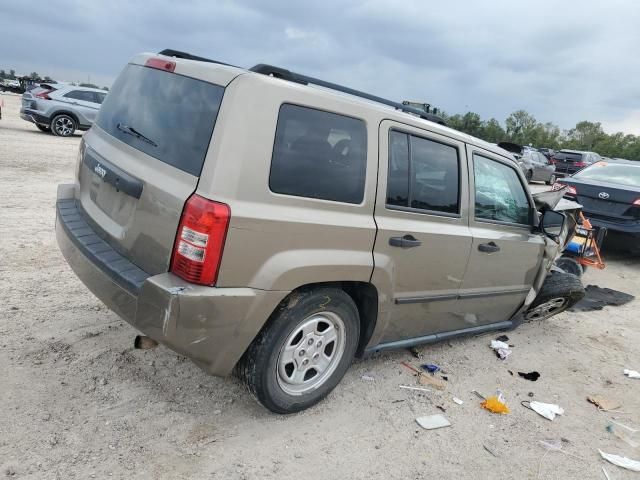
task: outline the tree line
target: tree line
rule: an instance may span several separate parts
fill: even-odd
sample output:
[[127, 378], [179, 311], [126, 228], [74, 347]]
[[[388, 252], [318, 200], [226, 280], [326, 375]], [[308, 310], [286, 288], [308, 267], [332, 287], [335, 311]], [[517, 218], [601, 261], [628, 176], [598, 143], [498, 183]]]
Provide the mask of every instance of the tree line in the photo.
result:
[[556, 125], [550, 122], [543, 123], [538, 121], [534, 116], [523, 110], [519, 110], [509, 115], [502, 126], [500, 122], [494, 118], [487, 120], [482, 120], [479, 114], [472, 112], [452, 115], [442, 114], [448, 126], [492, 143], [508, 141], [522, 145], [531, 145], [538, 148], [569, 149], [592, 151], [607, 157], [640, 160], [640, 136], [620, 132], [608, 135], [603, 129], [600, 122], [580, 121], [572, 129], [562, 130]]
[[[27, 77], [32, 80], [36, 82], [56, 82], [51, 77], [47, 75], [42, 77], [36, 72], [31, 72]], [[3, 69], [0, 69], [0, 80], [16, 80], [20, 78], [16, 76], [14, 69], [10, 69], [8, 73]], [[101, 87], [92, 83], [76, 83], [72, 82], [71, 85], [90, 88], [100, 89], [107, 91], [110, 89], [107, 86]]]

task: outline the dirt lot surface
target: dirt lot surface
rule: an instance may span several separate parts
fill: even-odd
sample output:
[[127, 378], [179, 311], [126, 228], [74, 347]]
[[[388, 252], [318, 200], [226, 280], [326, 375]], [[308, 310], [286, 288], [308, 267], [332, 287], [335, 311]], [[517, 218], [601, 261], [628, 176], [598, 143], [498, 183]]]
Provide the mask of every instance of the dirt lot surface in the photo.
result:
[[[640, 449], [633, 449], [606, 431], [607, 419], [614, 417], [626, 424], [640, 428], [640, 381], [624, 377], [623, 368], [640, 369], [640, 336], [638, 302], [588, 313], [565, 313], [542, 323], [528, 324], [508, 334], [515, 348], [507, 361], [498, 360], [488, 346], [494, 334], [420, 348], [422, 362], [404, 350], [355, 363], [337, 389], [321, 404], [298, 415], [276, 416], [259, 407], [235, 378], [210, 378], [189, 361], [164, 347], [145, 351], [132, 349], [135, 330], [104, 307], [76, 278], [59, 253], [54, 236], [55, 185], [72, 180], [80, 135], [62, 139], [41, 132], [18, 117], [19, 97], [4, 95], [5, 106], [0, 124], [0, 453], [0, 478], [61, 479], [113, 478], [126, 479], [457, 479], [601, 479], [603, 464], [613, 479], [631, 479], [640, 476], [603, 462], [596, 449], [640, 459]], [[640, 295], [640, 260], [617, 255], [605, 271], [587, 271], [584, 281]], [[415, 378], [399, 363], [404, 360], [441, 365], [448, 377], [446, 391], [422, 394], [400, 389], [399, 385], [415, 385]], [[512, 413], [498, 416], [481, 409], [473, 390], [492, 395], [499, 387], [504, 393]], [[566, 414], [551, 422], [519, 404], [531, 398], [563, 406]], [[442, 412], [441, 406], [453, 427], [430, 431], [420, 429], [414, 418]], [[620, 413], [604, 414], [584, 399], [594, 393], [621, 401]], [[538, 442], [547, 439], [561, 443], [563, 452], [547, 452]], [[519, 378], [517, 372], [536, 370], [542, 375], [536, 383]], [[453, 395], [465, 401], [455, 405]]]

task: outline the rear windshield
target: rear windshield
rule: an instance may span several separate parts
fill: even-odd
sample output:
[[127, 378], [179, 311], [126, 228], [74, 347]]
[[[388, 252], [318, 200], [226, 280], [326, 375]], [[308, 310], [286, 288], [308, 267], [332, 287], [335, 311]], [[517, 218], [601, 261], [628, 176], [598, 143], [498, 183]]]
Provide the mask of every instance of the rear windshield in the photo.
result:
[[139, 150], [163, 162], [196, 176], [200, 175], [225, 88], [210, 83], [156, 69], [129, 64], [117, 79], [102, 105], [96, 124], [111, 135]]
[[581, 161], [583, 156], [581, 153], [562, 152], [558, 152], [554, 155], [554, 159], [558, 161], [569, 162], [574, 162]]
[[583, 180], [591, 180], [616, 184], [635, 187], [640, 187], [640, 165], [620, 164], [604, 162], [598, 162], [580, 171], [574, 175], [574, 178], [579, 178]]

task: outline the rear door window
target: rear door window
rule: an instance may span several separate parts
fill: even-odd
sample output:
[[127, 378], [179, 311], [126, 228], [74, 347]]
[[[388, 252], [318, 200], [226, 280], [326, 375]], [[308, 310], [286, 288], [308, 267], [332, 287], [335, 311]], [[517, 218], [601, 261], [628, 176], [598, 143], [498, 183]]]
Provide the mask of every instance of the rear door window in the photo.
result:
[[364, 195], [366, 163], [366, 126], [362, 120], [306, 107], [286, 104], [281, 106], [278, 118], [269, 181], [271, 191], [282, 194], [357, 204], [362, 202]]
[[459, 164], [457, 148], [424, 138], [396, 131], [390, 131], [389, 166], [387, 189], [387, 205], [427, 211], [454, 214], [459, 213]]
[[473, 156], [475, 191], [475, 219], [529, 225], [530, 207], [528, 198], [516, 172], [513, 168], [494, 160], [475, 154]]
[[82, 101], [85, 101], [95, 103], [94, 94], [90, 91], [74, 90], [64, 95], [64, 97]]
[[198, 177], [202, 169], [224, 92], [223, 87], [192, 78], [147, 67], [130, 64], [121, 73], [103, 103], [96, 122], [98, 126], [117, 139], [163, 162]]

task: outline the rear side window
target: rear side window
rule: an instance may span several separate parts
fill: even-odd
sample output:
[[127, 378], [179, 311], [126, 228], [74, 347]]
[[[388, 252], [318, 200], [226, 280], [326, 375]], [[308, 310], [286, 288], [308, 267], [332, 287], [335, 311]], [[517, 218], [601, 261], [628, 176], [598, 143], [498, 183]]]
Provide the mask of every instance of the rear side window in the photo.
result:
[[474, 154], [473, 156], [475, 187], [475, 218], [487, 220], [528, 225], [529, 223], [530, 208], [527, 196], [516, 172], [513, 168], [496, 161]]
[[364, 194], [366, 163], [366, 126], [362, 120], [300, 106], [283, 104], [279, 113], [269, 181], [270, 191], [283, 194], [357, 204], [362, 202]]
[[459, 213], [459, 164], [457, 148], [420, 137], [396, 131], [391, 131], [389, 141], [389, 167], [387, 187], [387, 205], [430, 211], [455, 214]]
[[151, 68], [130, 64], [121, 73], [103, 103], [96, 122], [98, 126], [117, 139], [163, 162], [195, 176], [200, 175], [224, 92], [223, 87], [188, 77]]
[[94, 92], [94, 102], [100, 104], [102, 104], [106, 96], [106, 94], [104, 93]]
[[73, 99], [95, 103], [94, 92], [89, 91], [74, 90], [64, 95], [64, 97]]

